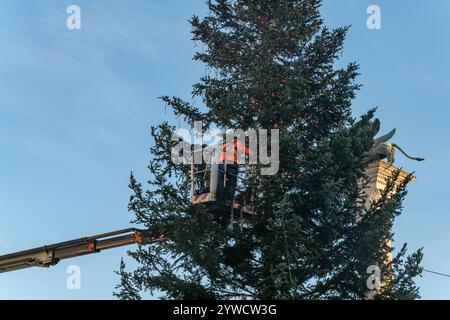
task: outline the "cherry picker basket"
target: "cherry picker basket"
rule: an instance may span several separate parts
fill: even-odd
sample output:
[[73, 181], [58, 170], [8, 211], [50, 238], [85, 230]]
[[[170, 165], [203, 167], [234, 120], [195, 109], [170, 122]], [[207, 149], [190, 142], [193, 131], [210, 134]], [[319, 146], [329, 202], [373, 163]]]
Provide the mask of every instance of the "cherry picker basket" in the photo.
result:
[[248, 201], [245, 195], [249, 189], [246, 183], [246, 176], [248, 176], [244, 169], [248, 170], [248, 166], [232, 164], [228, 164], [226, 161], [222, 163], [213, 157], [209, 157], [208, 161], [204, 161], [200, 164], [195, 163], [195, 159], [203, 159], [195, 156], [195, 152], [203, 152], [203, 149], [192, 151], [190, 168], [191, 178], [191, 200], [192, 204], [204, 204], [214, 211], [235, 214], [235, 210], [242, 214], [252, 214], [253, 211], [250, 205], [251, 201]]

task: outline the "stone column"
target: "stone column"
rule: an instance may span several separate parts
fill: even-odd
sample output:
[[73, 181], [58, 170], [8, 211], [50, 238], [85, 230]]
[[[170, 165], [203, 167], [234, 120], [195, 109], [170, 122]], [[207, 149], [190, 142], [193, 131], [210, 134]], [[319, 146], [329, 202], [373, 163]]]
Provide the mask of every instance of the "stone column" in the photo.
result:
[[[409, 174], [399, 168], [384, 161], [378, 161], [368, 165], [365, 171], [366, 175], [369, 179], [369, 182], [364, 192], [367, 195], [366, 206], [367, 209], [373, 201], [377, 201], [381, 196], [382, 191], [386, 188], [387, 182], [389, 179], [393, 177], [396, 171], [400, 170], [399, 176], [395, 184], [393, 192], [396, 192], [396, 190], [405, 180]], [[374, 292], [369, 292], [366, 299], [372, 299]], [[392, 253], [389, 253], [387, 260], [388, 262], [392, 262]], [[392, 243], [391, 239], [386, 239], [390, 247]], [[413, 176], [411, 181], [417, 179]], [[361, 217], [357, 217], [358, 222]]]
[[[368, 207], [372, 201], [380, 199], [381, 193], [386, 187], [387, 180], [393, 176], [397, 170], [401, 170], [399, 176], [395, 184], [396, 188], [404, 182], [409, 173], [408, 173], [393, 165], [391, 165], [384, 161], [378, 161], [380, 162], [375, 162], [368, 165], [365, 171], [367, 176], [370, 178], [370, 181], [365, 192], [368, 196], [367, 198], [366, 207]], [[416, 179], [413, 175], [411, 182]]]

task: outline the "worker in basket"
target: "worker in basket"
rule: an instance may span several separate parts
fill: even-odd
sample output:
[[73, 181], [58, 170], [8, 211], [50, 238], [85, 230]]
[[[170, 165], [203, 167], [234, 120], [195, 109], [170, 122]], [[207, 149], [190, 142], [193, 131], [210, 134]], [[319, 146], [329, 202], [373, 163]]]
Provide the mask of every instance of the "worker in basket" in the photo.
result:
[[[245, 144], [245, 139], [243, 142], [235, 137], [233, 142], [223, 143], [220, 155], [219, 170], [218, 195], [223, 195], [225, 203], [233, 201], [237, 186], [239, 171], [239, 165], [242, 164], [241, 161], [245, 161], [245, 157], [250, 157], [252, 154], [250, 149]], [[242, 154], [244, 159], [240, 159]], [[226, 180], [224, 181], [224, 175]]]

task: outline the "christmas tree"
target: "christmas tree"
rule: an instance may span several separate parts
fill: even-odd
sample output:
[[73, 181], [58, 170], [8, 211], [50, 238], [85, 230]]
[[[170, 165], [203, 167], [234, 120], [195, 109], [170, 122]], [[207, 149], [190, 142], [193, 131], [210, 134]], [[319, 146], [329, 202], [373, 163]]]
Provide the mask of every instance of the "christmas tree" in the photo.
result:
[[342, 69], [334, 66], [341, 53], [348, 28], [327, 29], [320, 15], [320, 0], [219, 0], [207, 2], [209, 14], [201, 19], [195, 15], [191, 20], [193, 40], [202, 44], [194, 59], [206, 65], [208, 72], [193, 87], [193, 96], [202, 98], [203, 104], [198, 106], [176, 97], [161, 97], [175, 115], [190, 125], [202, 120], [206, 128], [279, 129], [279, 171], [274, 175], [261, 175], [261, 165], [254, 165], [247, 183], [251, 185], [253, 215], [238, 227], [228, 223], [205, 205], [190, 203], [190, 166], [171, 161], [172, 150], [178, 142], [171, 140], [175, 127], [166, 122], [152, 128], [151, 133], [155, 143], [151, 150], [152, 157], [149, 167], [152, 178], [146, 188], [132, 176], [130, 182], [132, 193], [129, 208], [136, 217], [132, 220], [153, 235], [164, 235], [168, 241], [144, 245], [129, 253], [138, 263], [138, 267], [130, 272], [122, 261], [118, 274], [122, 277], [115, 294], [119, 299], [139, 299], [147, 294], [174, 299], [366, 299], [368, 294], [367, 268], [376, 265], [381, 271], [383, 285], [374, 292], [373, 297], [381, 299], [414, 299], [419, 297], [414, 278], [421, 275], [421, 249], [407, 256], [406, 244], [391, 261], [385, 257], [395, 249], [385, 240], [393, 238], [392, 227], [395, 217], [400, 214], [407, 181], [403, 182], [393, 196], [394, 182], [390, 182], [379, 200], [367, 208], [363, 189], [367, 181], [364, 172], [368, 152], [373, 144], [373, 108], [357, 120], [351, 114], [351, 104], [357, 90], [358, 65], [352, 62]]

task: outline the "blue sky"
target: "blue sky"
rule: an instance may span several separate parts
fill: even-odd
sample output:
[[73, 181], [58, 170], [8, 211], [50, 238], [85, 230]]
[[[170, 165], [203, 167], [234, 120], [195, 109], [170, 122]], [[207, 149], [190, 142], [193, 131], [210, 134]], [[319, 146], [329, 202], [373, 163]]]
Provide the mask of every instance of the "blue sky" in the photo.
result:
[[[171, 118], [157, 98], [164, 94], [190, 98], [191, 85], [205, 72], [202, 65], [191, 60], [194, 50], [187, 19], [194, 14], [203, 15], [207, 10], [202, 0], [110, 0], [106, 1], [62, 0], [32, 1], [0, 0], [0, 218], [0, 254], [127, 227], [132, 215], [126, 211], [130, 192], [127, 187], [131, 169], [143, 182], [149, 177], [146, 171], [151, 143], [149, 126]], [[358, 115], [376, 105], [384, 132], [396, 127], [398, 131], [394, 140], [411, 153], [426, 157], [425, 163], [411, 162], [399, 155], [397, 164], [416, 173], [417, 179], [410, 187], [403, 214], [395, 223], [396, 243], [408, 242], [410, 249], [425, 247], [424, 268], [450, 273], [450, 222], [447, 205], [450, 151], [449, 105], [450, 41], [447, 36], [450, 31], [450, 3], [445, 0], [415, 1], [405, 0], [329, 0], [324, 2], [323, 13], [327, 26], [352, 25], [340, 64], [356, 60], [361, 66], [359, 81], [363, 86], [354, 102], [354, 114]], [[127, 249], [121, 248], [95, 255], [64, 261], [52, 269], [32, 269], [0, 275], [0, 299], [110, 299], [118, 279], [113, 273]], [[425, 273], [419, 282], [423, 299], [450, 299], [450, 279]], [[371, 30], [366, 28], [367, 8], [372, 3], [381, 7], [382, 30]], [[66, 8], [72, 4], [80, 5], [82, 30], [66, 29]], [[82, 273], [82, 290], [68, 290], [66, 268], [73, 264], [80, 266]]]

